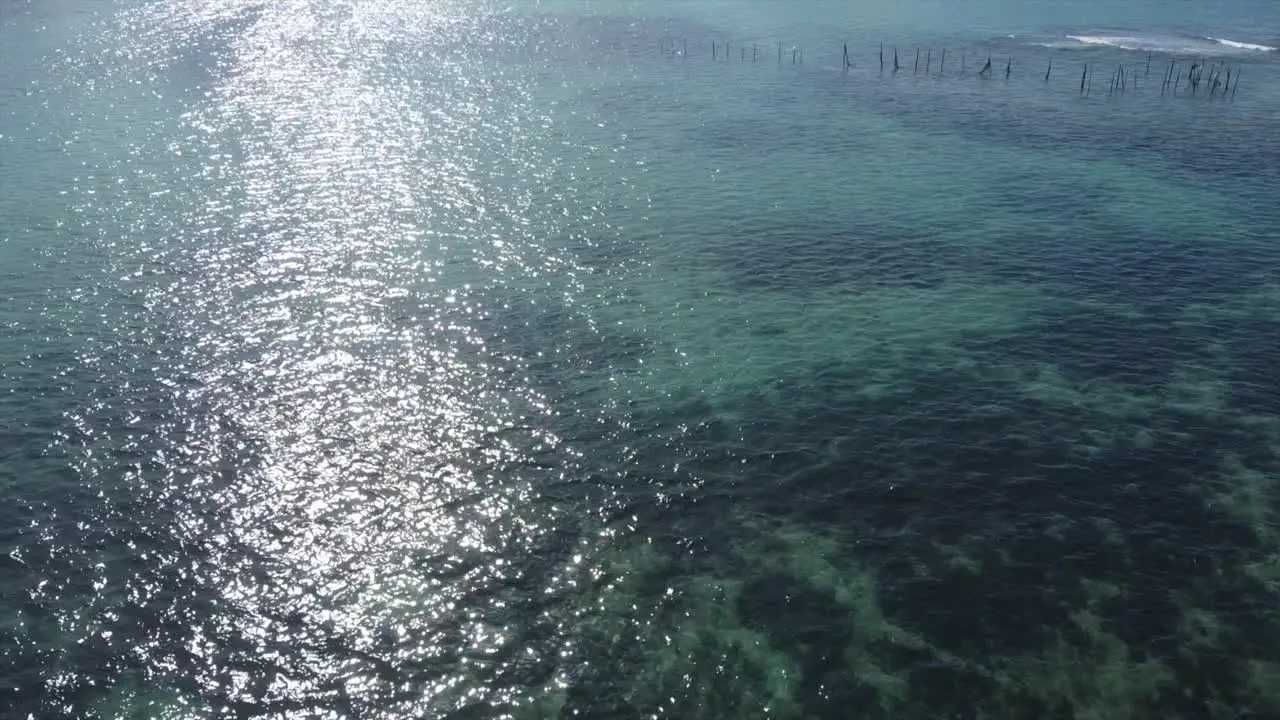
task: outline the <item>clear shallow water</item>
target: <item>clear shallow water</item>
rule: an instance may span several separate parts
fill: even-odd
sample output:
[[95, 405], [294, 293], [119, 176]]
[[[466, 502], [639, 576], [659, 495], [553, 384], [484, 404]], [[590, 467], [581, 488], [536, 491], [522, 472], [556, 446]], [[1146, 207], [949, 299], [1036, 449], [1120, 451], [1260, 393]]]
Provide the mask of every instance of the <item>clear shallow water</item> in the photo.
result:
[[[1280, 320], [1276, 53], [1252, 48], [1280, 46], [1280, 16], [1267, 5], [896, 3], [856, 11], [831, 3], [455, 3], [423, 9], [385, 2], [153, 3], [98, 10], [70, 1], [0, 9], [0, 270], [3, 274], [3, 639], [0, 684], [15, 717], [843, 717], [1257, 717], [1280, 714], [1275, 511], [1280, 405], [1273, 374]], [[1159, 90], [1166, 49], [1202, 53], [1244, 73], [1234, 101]], [[951, 48], [944, 71], [914, 72], [914, 46]], [[1141, 70], [1137, 90], [1107, 93], [1106, 76], [1121, 63]], [[879, 42], [899, 46], [905, 71], [879, 74]], [[777, 43], [804, 50], [803, 64], [777, 63]], [[1077, 91], [1083, 64], [1099, 66], [1087, 97]], [[995, 78], [972, 76], [990, 54]], [[841, 71], [842, 42], [856, 63]]]

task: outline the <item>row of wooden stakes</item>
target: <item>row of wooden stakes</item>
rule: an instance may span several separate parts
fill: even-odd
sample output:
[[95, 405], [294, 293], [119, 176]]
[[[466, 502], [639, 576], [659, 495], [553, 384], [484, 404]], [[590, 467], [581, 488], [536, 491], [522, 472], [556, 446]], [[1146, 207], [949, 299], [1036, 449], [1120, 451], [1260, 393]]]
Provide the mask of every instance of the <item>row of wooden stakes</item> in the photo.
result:
[[[1221, 61], [1210, 66], [1203, 58], [1194, 60], [1184, 76], [1176, 59], [1171, 59], [1168, 67], [1165, 71], [1161, 85], [1161, 94], [1176, 93], [1185, 78], [1186, 85], [1192, 95], [1196, 95], [1203, 85], [1208, 97], [1235, 98], [1240, 75], [1239, 67], [1231, 67]], [[1108, 93], [1123, 93], [1138, 87], [1139, 72], [1137, 68], [1121, 64], [1111, 75]], [[1089, 69], [1086, 65], [1081, 78], [1080, 93], [1090, 92], [1091, 80]], [[1152, 57], [1149, 53], [1141, 77], [1149, 78]], [[1207, 69], [1208, 77], [1204, 77]]]
[[[1161, 94], [1176, 93], [1183, 82], [1193, 95], [1203, 87], [1208, 96], [1235, 97], [1239, 83], [1240, 67], [1232, 67], [1221, 61], [1211, 65], [1204, 59], [1194, 60], [1185, 74], [1179, 69], [1179, 60], [1171, 59], [1161, 86]], [[1139, 68], [1122, 64], [1111, 74], [1108, 93], [1125, 93], [1138, 88]], [[792, 64], [803, 64], [803, 50], [795, 47], [789, 48], [784, 56], [783, 42], [777, 42], [776, 47], [776, 61], [780, 66], [786, 56]], [[688, 40], [683, 38], [678, 53], [673, 39], [667, 38], [660, 42], [660, 54], [688, 58]], [[711, 59], [728, 61], [731, 57], [730, 43], [711, 41]], [[1080, 94], [1089, 94], [1092, 89], [1092, 72], [1086, 63], [1081, 73]], [[992, 56], [988, 55], [976, 74], [981, 77], [990, 77], [994, 73]], [[905, 70], [896, 47], [892, 49], [891, 72], [895, 73]], [[855, 66], [846, 42], [842, 49], [842, 65], [845, 71]], [[932, 49], [926, 49], [924, 56], [924, 73], [932, 73]], [[750, 62], [755, 63], [761, 58], [759, 45], [753, 42], [750, 47]], [[912, 69], [914, 74], [920, 73], [921, 49], [916, 47]], [[885, 48], [881, 43], [878, 56], [880, 71], [886, 71]], [[944, 74], [948, 49], [942, 48], [939, 60], [939, 74]], [[1013, 59], [1008, 57], [1003, 72], [1006, 79], [1011, 78]], [[1142, 78], [1149, 77], [1153, 53], [1147, 56]], [[747, 62], [748, 49], [745, 44], [737, 48], [741, 62]], [[1053, 62], [1051, 58], [1044, 74], [1044, 82], [1049, 82], [1053, 69]], [[967, 54], [962, 54], [959, 73], [964, 74], [967, 68]]]

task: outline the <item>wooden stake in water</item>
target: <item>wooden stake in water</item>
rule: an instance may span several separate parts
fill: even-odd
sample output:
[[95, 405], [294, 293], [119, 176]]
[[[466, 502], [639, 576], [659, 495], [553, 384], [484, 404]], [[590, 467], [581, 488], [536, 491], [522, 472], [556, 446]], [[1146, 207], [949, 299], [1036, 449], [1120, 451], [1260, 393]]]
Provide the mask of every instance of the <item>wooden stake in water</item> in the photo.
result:
[[1235, 96], [1238, 89], [1239, 80], [1239, 76], [1242, 72], [1237, 68], [1235, 83], [1232, 85], [1231, 96], [1231, 100], [1234, 101]]
[[1012, 63], [1011, 57], [1007, 60], [1006, 73], [1006, 80], [1008, 80], [1010, 76], [1011, 72], [1011, 61]]
[[881, 43], [879, 50], [879, 62], [881, 73], [884, 69], [884, 62], [883, 43]]
[[894, 73], [898, 72], [901, 68], [899, 64], [898, 54], [895, 46], [894, 51]]
[[757, 44], [753, 43], [753, 62], [754, 64], [757, 60]]
[[777, 45], [777, 52], [778, 64], [781, 65], [782, 49], [782, 43], [779, 41]]
[[1149, 76], [1151, 60], [1152, 58], [1152, 53], [1149, 53], [1147, 60], [1144, 76], [1145, 77]]
[[683, 44], [682, 57], [686, 60], [688, 56], [687, 49], [687, 39], [683, 39]]
[[1049, 62], [1044, 79], [1045, 83], [1049, 81], [1051, 73], [1052, 67], [1052, 59], [1050, 59]]
[[1088, 66], [1089, 65], [1085, 64], [1082, 73], [1080, 84], [1080, 93], [1083, 94], [1085, 89], [1085, 84], [1088, 71]]
[[713, 60], [717, 58], [717, 46], [715, 41], [713, 39], [712, 43], [713, 55]]
[[917, 47], [913, 69], [913, 74], [918, 73], [919, 49]]
[[980, 76], [991, 73], [991, 59], [989, 56], [985, 63], [978, 73]]
[[847, 43], [845, 43], [843, 47], [843, 68], [847, 70], [849, 66], [849, 56], [848, 52]]
[[931, 49], [929, 49], [927, 53], [926, 73], [927, 75], [931, 68]]

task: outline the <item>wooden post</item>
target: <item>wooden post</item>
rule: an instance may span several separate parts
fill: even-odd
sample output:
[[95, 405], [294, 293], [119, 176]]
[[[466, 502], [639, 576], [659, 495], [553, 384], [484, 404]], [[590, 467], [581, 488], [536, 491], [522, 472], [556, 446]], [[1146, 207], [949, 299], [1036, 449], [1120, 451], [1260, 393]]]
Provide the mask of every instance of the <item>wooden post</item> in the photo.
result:
[[843, 46], [843, 68], [847, 70], [849, 66], [849, 57], [848, 53], [847, 42]]
[[1237, 67], [1236, 78], [1235, 82], [1232, 86], [1231, 95], [1231, 99], [1233, 102], [1237, 89], [1238, 91], [1239, 77], [1241, 72]]
[[919, 49], [917, 47], [913, 69], [913, 74], [918, 73]]
[[1052, 66], [1052, 58], [1050, 58], [1047, 70], [1044, 79], [1045, 83], [1048, 83], [1051, 74]]
[[753, 43], [753, 62], [754, 64], [757, 60], [757, 44]]
[[940, 76], [944, 72], [945, 64], [946, 53], [946, 49], [943, 47], [940, 60]]
[[1080, 84], [1080, 93], [1083, 94], [1085, 89], [1085, 84], [1089, 65], [1085, 64], [1082, 73]]
[[782, 49], [782, 44], [780, 40], [777, 45], [777, 50], [778, 64], [781, 65]]
[[930, 71], [931, 67], [931, 47], [927, 53], [926, 75]]
[[884, 69], [884, 61], [883, 44], [881, 42], [879, 52], [879, 59], [880, 69], [882, 73]]
[[713, 55], [713, 60], [716, 59], [717, 55], [717, 48], [716, 43], [713, 39], [712, 43]]
[[687, 59], [688, 55], [687, 50], [687, 39], [683, 39], [683, 50], [682, 54], [683, 58]]
[[898, 55], [897, 51], [895, 46], [894, 51], [894, 71], [895, 73], [899, 71], [901, 67], [899, 64]]
[[1145, 70], [1144, 77], [1149, 76], [1151, 60], [1152, 58], [1152, 53], [1149, 53], [1146, 64], [1146, 68]]
[[1007, 60], [1006, 73], [1006, 80], [1008, 80], [1010, 76], [1011, 72], [1011, 61], [1012, 63], [1011, 57]]

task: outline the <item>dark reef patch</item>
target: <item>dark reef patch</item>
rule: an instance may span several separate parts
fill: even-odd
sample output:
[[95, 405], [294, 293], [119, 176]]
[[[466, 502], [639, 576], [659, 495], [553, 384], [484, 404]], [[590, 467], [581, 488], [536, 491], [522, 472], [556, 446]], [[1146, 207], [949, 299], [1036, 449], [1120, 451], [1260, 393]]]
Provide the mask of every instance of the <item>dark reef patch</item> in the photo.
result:
[[1176, 317], [1122, 314], [1103, 307], [1079, 305], [1041, 313], [1016, 334], [998, 337], [969, 336], [961, 341], [961, 347], [990, 362], [1054, 366], [1073, 384], [1104, 382], [1130, 388], [1151, 390], [1168, 381], [1180, 364], [1207, 357], [1209, 339], [1200, 334], [1190, 332], [1175, 324]]
[[1232, 382], [1229, 393], [1229, 399], [1232, 405], [1249, 412], [1269, 414], [1280, 414], [1280, 383], [1276, 369], [1280, 366], [1280, 320], [1256, 318], [1222, 323], [1217, 329], [1224, 341], [1230, 354], [1231, 364], [1229, 370]]
[[989, 260], [995, 272], [1041, 278], [1072, 289], [1087, 298], [1128, 303], [1143, 309], [1174, 309], [1191, 302], [1210, 302], [1248, 290], [1280, 275], [1280, 253], [1261, 247], [1242, 247], [1206, 237], [1174, 240], [1156, 235], [1136, 225], [1113, 227], [1098, 223], [1068, 237], [1048, 224], [1055, 215], [1044, 214], [1047, 229], [1034, 235], [1032, 241], [1017, 245], [1020, 251], [993, 253]]
[[[973, 247], [943, 232], [927, 232], [875, 218], [816, 214], [812, 222], [779, 224], [763, 213], [736, 218], [714, 228], [666, 226], [662, 234], [687, 240], [680, 250], [693, 262], [709, 262], [725, 273], [733, 290], [804, 295], [839, 290], [855, 292], [883, 288], [932, 288], [961, 277], [1001, 283], [1047, 284], [1072, 298], [1129, 306], [1153, 316], [1143, 329], [1168, 339], [1172, 330], [1161, 326], [1175, 321], [1175, 313], [1192, 303], [1212, 303], [1257, 288], [1280, 277], [1280, 249], [1228, 243], [1210, 237], [1172, 240], [1135, 225], [1118, 225], [1101, 215], [1085, 216], [1083, 226], [1060, 227], [1061, 209], [1050, 199], [1043, 205], [1032, 201], [1020, 209], [1024, 225], [1008, 231], [1008, 241]], [[1108, 325], [1114, 318], [1105, 316], [1097, 322]], [[1092, 341], [1087, 334], [1074, 342]]]
[[933, 288], [955, 278], [957, 274], [978, 268], [971, 254], [935, 235], [875, 223], [833, 218], [827, 223], [778, 225], [762, 218], [744, 218], [718, 229], [716, 237], [697, 237], [697, 246], [712, 254], [715, 266], [727, 273], [735, 291], [806, 294], [835, 290], [862, 292], [885, 288]]
[[[722, 431], [714, 442], [745, 461], [736, 478], [717, 474], [726, 458], [718, 454], [706, 467], [717, 481], [695, 492], [699, 501], [666, 508], [706, 519], [685, 525], [721, 534], [732, 512], [778, 518], [845, 537], [859, 563], [875, 568], [882, 608], [890, 620], [965, 662], [960, 666], [901, 656], [888, 671], [912, 678], [909, 718], [946, 708], [964, 718], [999, 706], [1068, 717], [1076, 709], [991, 683], [987, 670], [1010, 658], [1043, 656], [1062, 642], [1087, 655], [1098, 641], [1076, 626], [1074, 614], [1086, 609], [1098, 619], [1100, 631], [1123, 643], [1133, 664], [1151, 658], [1165, 663], [1184, 693], [1160, 693], [1138, 699], [1154, 713], [1208, 716], [1211, 697], [1249, 707], [1245, 662], [1272, 658], [1280, 644], [1280, 617], [1268, 605], [1273, 592], [1245, 578], [1244, 567], [1261, 549], [1252, 529], [1211, 506], [1205, 488], [1228, 455], [1274, 462], [1266, 435], [1227, 416], [1203, 417], [1170, 407], [1158, 407], [1142, 418], [1125, 420], [1087, 408], [1032, 400], [1015, 384], [948, 371], [919, 370], [903, 390], [875, 400], [859, 395], [861, 372], [828, 368], [797, 374], [775, 395], [744, 399], [735, 414], [748, 418], [739, 440]], [[1019, 338], [972, 343], [994, 363], [1035, 359], [1060, 366], [1075, 381], [1154, 387], [1167, 380], [1179, 360], [1195, 357], [1204, 338], [1181, 337], [1164, 325], [1164, 335], [1131, 341], [1123, 332], [1133, 321], [1102, 314], [1061, 316]], [[859, 687], [835, 652], [847, 641], [830, 600], [799, 576], [749, 582], [740, 609], [745, 622], [762, 629], [803, 666], [812, 717], [836, 717], [821, 707], [817, 685]], [[1224, 621], [1217, 667], [1185, 650], [1182, 629], [1187, 608], [1209, 608]], [[1269, 353], [1265, 332], [1241, 330], [1235, 342]], [[712, 569], [721, 561], [710, 555], [702, 560]]]

